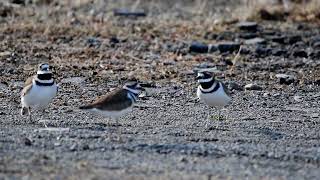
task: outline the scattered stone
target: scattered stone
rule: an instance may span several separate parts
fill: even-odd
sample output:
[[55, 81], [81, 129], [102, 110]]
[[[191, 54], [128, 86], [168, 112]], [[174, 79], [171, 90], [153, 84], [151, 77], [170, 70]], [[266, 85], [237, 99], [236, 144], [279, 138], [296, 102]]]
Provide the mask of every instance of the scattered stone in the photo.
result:
[[25, 5], [25, 0], [11, 0], [11, 3], [16, 4]]
[[242, 55], [246, 55], [251, 53], [251, 51], [249, 49], [242, 47], [240, 51], [241, 56]]
[[302, 50], [294, 50], [292, 54], [294, 57], [302, 57], [307, 58], [308, 57], [308, 53], [306, 51]]
[[315, 58], [320, 58], [320, 50], [315, 50], [317, 51], [312, 51], [314, 52], [310, 53], [310, 57]]
[[245, 85], [244, 89], [245, 87], [245, 90], [259, 90], [257, 91], [264, 89], [262, 87], [256, 84], [252, 83]]
[[241, 22], [237, 24], [237, 26], [240, 30], [253, 31], [257, 31], [257, 28], [258, 26], [256, 22], [252, 22], [244, 21], [245, 22]]
[[145, 11], [143, 10], [129, 11], [131, 10], [125, 9], [116, 9], [112, 12], [114, 12], [114, 16], [121, 16], [130, 17], [128, 16], [133, 17], [145, 17], [147, 15]]
[[319, 118], [319, 113], [311, 113], [310, 116], [312, 118]]
[[239, 38], [248, 39], [252, 39], [257, 37], [258, 35], [255, 33], [241, 33], [240, 35], [239, 33]]
[[100, 47], [101, 43], [101, 41], [96, 38], [92, 37], [90, 38], [88, 38], [86, 42], [86, 45], [90, 47]]
[[217, 71], [216, 64], [214, 63], [204, 62], [200, 64], [197, 64], [195, 69], [193, 70], [196, 72], [200, 71], [198, 70], [203, 70], [205, 69], [209, 71], [210, 69], [210, 72], [215, 72]]
[[59, 132], [63, 132], [68, 131], [71, 129], [69, 128], [59, 128], [50, 127], [46, 128], [39, 128], [38, 131], [46, 131]]
[[208, 53], [209, 48], [208, 45], [198, 42], [192, 42], [192, 43], [189, 49], [189, 52], [204, 53]]
[[209, 44], [208, 47], [208, 52], [210, 53], [214, 52], [218, 50], [217, 46], [213, 44]]
[[273, 50], [272, 51], [272, 55], [275, 56], [287, 56], [287, 51], [282, 49], [275, 49]]
[[301, 96], [295, 95], [294, 98], [294, 100], [298, 102], [302, 102], [303, 100]]
[[221, 42], [223, 43], [219, 43], [217, 46], [218, 50], [222, 53], [227, 52], [231, 52], [238, 51], [240, 47], [240, 44], [235, 42]]
[[82, 150], [89, 150], [90, 148], [88, 144], [84, 144], [86, 145], [83, 145]]
[[313, 48], [320, 48], [320, 41], [313, 43]]
[[25, 137], [22, 139], [24, 145], [29, 146], [33, 145], [32, 144], [32, 142], [29, 138]]
[[77, 144], [73, 144], [69, 149], [71, 151], [76, 151], [77, 149]]
[[229, 90], [233, 90], [242, 91], [244, 90], [243, 86], [242, 86], [235, 82], [229, 82], [227, 87], [228, 87]]
[[244, 44], [250, 45], [261, 44], [265, 44], [266, 42], [266, 40], [262, 38], [257, 37], [257, 38], [250, 39], [245, 41]]
[[114, 44], [120, 43], [120, 40], [116, 37], [112, 37], [109, 39], [109, 43]]
[[0, 3], [0, 16], [2, 17], [6, 17], [10, 16], [14, 14], [13, 7], [6, 5], [1, 2]]
[[271, 96], [275, 97], [278, 97], [282, 94], [278, 93], [276, 93]]
[[255, 54], [259, 57], [264, 56], [271, 54], [272, 50], [271, 48], [267, 48], [262, 46], [258, 46], [255, 50]]
[[7, 85], [5, 84], [0, 82], [0, 91], [5, 92], [9, 90]]
[[85, 78], [83, 77], [69, 77], [71, 78], [66, 78], [61, 80], [61, 83], [68, 83], [75, 84], [79, 84], [85, 81]]
[[9, 51], [3, 51], [5, 52], [0, 52], [0, 57], [5, 58], [9, 57], [13, 54]]
[[285, 43], [285, 41], [286, 37], [284, 36], [271, 36], [269, 39], [273, 42], [280, 43], [281, 44]]
[[294, 44], [300, 41], [302, 41], [302, 37], [298, 35], [294, 35], [289, 37], [288, 36], [287, 43], [292, 44]]
[[280, 84], [284, 84], [289, 85], [295, 82], [296, 78], [292, 75], [282, 74], [277, 74], [275, 75], [278, 80], [278, 81]]

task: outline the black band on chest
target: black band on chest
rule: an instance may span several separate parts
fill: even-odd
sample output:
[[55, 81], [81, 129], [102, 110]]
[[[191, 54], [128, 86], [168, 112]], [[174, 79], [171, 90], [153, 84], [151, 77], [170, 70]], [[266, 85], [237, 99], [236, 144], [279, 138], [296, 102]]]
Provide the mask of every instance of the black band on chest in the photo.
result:
[[220, 83], [218, 82], [217, 81], [216, 85], [211, 91], [205, 92], [202, 90], [200, 91], [205, 94], [210, 93], [212, 93], [218, 90], [220, 86]]
[[43, 83], [36, 80], [35, 81], [36, 85], [41, 86], [52, 86], [54, 83], [54, 81], [53, 81], [49, 83]]
[[48, 74], [37, 74], [37, 78], [40, 80], [48, 80], [52, 79], [52, 74], [50, 73], [46, 73]]

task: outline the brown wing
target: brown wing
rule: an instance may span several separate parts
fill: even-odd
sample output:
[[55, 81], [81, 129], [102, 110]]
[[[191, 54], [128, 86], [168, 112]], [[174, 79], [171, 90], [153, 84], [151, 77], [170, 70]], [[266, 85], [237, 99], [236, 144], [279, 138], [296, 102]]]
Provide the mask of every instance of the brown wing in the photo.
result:
[[132, 104], [132, 100], [128, 98], [127, 93], [128, 93], [127, 90], [123, 89], [119, 89], [97, 99], [96, 101], [89, 105], [80, 107], [80, 109], [89, 109], [96, 108], [102, 110], [110, 110], [108, 111], [117, 110], [121, 110], [131, 106]]
[[24, 85], [25, 87], [29, 85], [30, 83], [31, 85], [34, 77], [35, 79], [35, 76], [33, 76], [29, 77], [25, 82]]
[[224, 83], [220, 82], [222, 85], [225, 92], [228, 96], [232, 96], [231, 95], [228, 89]]
[[21, 93], [21, 96], [25, 96], [32, 88], [32, 83], [24, 87]]

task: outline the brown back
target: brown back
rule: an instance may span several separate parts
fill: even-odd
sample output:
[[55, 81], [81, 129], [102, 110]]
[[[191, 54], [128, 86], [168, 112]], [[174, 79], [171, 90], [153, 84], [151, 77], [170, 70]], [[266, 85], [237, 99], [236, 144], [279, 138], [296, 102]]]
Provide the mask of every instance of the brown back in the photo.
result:
[[111, 92], [108, 94], [99, 98], [94, 102], [93, 103], [86, 106], [83, 106], [82, 109], [87, 109], [96, 108], [100, 110], [114, 111], [118, 111], [129, 107], [132, 105], [132, 101], [127, 95], [128, 91], [124, 89], [121, 88]]

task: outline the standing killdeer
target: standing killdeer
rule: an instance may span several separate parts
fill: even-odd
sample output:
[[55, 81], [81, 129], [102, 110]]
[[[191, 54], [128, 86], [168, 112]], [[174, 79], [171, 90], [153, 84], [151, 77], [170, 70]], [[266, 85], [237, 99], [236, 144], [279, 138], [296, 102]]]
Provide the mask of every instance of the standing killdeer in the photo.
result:
[[197, 89], [197, 95], [199, 99], [203, 101], [208, 105], [211, 107], [214, 107], [218, 109], [218, 120], [220, 120], [220, 109], [229, 103], [231, 100], [229, 93], [225, 85], [214, 77], [211, 73], [205, 71], [203, 72], [198, 72], [198, 74], [197, 79], [200, 84]]
[[145, 90], [136, 82], [127, 82], [123, 87], [113, 91], [106, 95], [99, 98], [91, 104], [79, 107], [80, 109], [95, 113], [101, 115], [101, 116], [110, 118], [114, 119], [118, 122], [118, 118], [119, 118], [129, 112], [130, 112], [134, 104], [135, 102], [136, 104], [137, 97], [141, 90]]
[[57, 93], [58, 87], [55, 82], [52, 76], [51, 68], [47, 63], [43, 63], [38, 66], [38, 68], [37, 75], [30, 77], [26, 80], [25, 85], [21, 93], [21, 103], [22, 105], [21, 114], [24, 115], [28, 112], [30, 122], [31, 120], [31, 109], [44, 110], [46, 107], [52, 100], [56, 95]]

